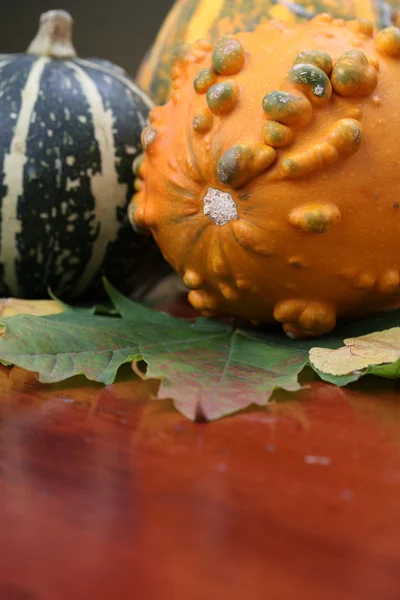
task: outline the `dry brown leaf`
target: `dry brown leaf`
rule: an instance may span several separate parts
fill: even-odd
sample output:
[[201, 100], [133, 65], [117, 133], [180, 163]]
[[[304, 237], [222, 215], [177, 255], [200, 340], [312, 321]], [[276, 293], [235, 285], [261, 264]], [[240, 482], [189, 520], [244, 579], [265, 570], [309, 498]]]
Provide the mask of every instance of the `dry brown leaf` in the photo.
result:
[[[53, 300], [27, 300], [16, 298], [0, 298], [0, 317], [10, 317], [22, 314], [27, 314], [35, 316], [41, 316], [61, 313], [64, 309], [59, 303]], [[0, 338], [3, 334], [5, 328], [0, 324]]]
[[313, 367], [324, 373], [337, 376], [346, 375], [352, 372], [361, 370], [373, 365], [380, 365], [386, 363], [393, 363], [400, 359], [400, 327], [393, 327], [393, 328], [359, 337], [344, 339], [345, 346], [338, 349], [312, 348], [309, 355]]
[[63, 307], [57, 302], [53, 300], [27, 300], [16, 298], [2, 298], [0, 301], [0, 316], [5, 317], [14, 316], [20, 314], [27, 314], [35, 316], [42, 316], [52, 314], [57, 314], [63, 312]]

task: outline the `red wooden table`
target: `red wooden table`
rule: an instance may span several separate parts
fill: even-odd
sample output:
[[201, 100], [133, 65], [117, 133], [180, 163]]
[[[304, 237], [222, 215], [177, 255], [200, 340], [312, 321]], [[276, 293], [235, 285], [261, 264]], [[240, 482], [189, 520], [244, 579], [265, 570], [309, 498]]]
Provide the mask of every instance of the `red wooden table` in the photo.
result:
[[266, 409], [251, 410], [210, 424], [191, 423], [176, 412], [170, 403], [150, 399], [158, 383], [135, 380], [126, 366], [116, 384], [104, 387], [77, 379], [69, 383], [43, 387], [32, 375], [17, 369], [0, 369], [0, 600], [333, 600], [400, 599], [400, 396], [393, 383], [367, 379], [344, 390], [316, 381], [296, 395], [283, 394]]

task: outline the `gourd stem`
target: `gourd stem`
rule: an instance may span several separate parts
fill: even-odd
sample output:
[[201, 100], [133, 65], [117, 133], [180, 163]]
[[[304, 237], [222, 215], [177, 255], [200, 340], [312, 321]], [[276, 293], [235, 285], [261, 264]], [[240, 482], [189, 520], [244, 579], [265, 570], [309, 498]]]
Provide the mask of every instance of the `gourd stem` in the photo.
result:
[[41, 15], [38, 33], [28, 48], [26, 53], [34, 55], [50, 57], [56, 59], [66, 59], [73, 58], [77, 56], [72, 40], [72, 28], [73, 20], [69, 13], [63, 10], [51, 10]]

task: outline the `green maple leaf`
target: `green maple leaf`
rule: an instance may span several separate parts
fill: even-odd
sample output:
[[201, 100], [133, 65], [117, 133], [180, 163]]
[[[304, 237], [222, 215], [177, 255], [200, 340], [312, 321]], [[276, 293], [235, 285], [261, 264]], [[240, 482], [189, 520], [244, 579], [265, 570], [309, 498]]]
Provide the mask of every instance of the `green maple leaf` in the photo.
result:
[[[315, 341], [294, 341], [275, 331], [263, 332], [252, 329], [236, 329], [223, 321], [200, 318], [193, 322], [185, 321], [136, 303], [122, 296], [106, 282], [107, 291], [120, 317], [100, 316], [93, 311], [67, 307], [64, 313], [42, 317], [22, 315], [1, 319], [6, 331], [0, 341], [0, 360], [38, 373], [41, 382], [57, 382], [81, 373], [92, 380], [108, 384], [113, 383], [120, 365], [135, 360], [144, 360], [147, 364], [147, 376], [161, 379], [158, 395], [162, 398], [172, 398], [177, 408], [190, 419], [202, 417], [212, 420], [244, 408], [251, 404], [265, 405], [274, 389], [299, 390], [298, 375], [308, 361], [309, 350], [315, 345]], [[318, 345], [330, 348], [341, 347], [344, 336], [360, 335], [399, 323], [399, 311], [394, 311], [347, 327], [345, 335], [340, 330], [333, 336], [318, 341]], [[340, 386], [358, 378], [361, 374], [351, 374], [335, 380]], [[320, 374], [325, 379], [331, 381], [336, 378]]]
[[299, 388], [297, 377], [307, 360], [309, 351], [289, 344], [286, 338], [278, 334], [265, 334], [252, 330], [235, 329], [223, 321], [200, 318], [191, 323], [140, 305], [122, 296], [108, 284], [106, 284], [111, 299], [122, 318], [95, 315], [92, 311], [67, 307], [63, 313], [41, 317], [22, 315], [2, 319], [6, 331], [0, 341], [0, 358], [2, 362], [13, 364], [38, 373], [41, 382], [57, 382], [81, 373], [92, 380], [108, 384], [113, 383], [120, 365], [133, 360], [145, 360], [147, 364], [147, 377], [161, 378], [159, 398], [172, 398], [177, 408], [190, 419], [202, 416], [209, 420], [231, 413], [252, 404], [265, 405], [272, 391], [278, 386], [291, 391]]

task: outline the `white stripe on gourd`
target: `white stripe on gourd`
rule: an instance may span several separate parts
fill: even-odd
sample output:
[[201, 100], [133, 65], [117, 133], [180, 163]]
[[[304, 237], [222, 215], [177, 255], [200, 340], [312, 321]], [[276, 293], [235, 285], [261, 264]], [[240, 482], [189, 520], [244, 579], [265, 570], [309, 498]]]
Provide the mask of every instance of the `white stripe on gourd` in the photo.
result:
[[135, 94], [140, 97], [144, 104], [150, 109], [154, 108], [155, 104], [134, 82], [125, 77], [121, 74], [106, 67], [97, 63], [88, 60], [77, 58], [73, 61], [83, 67], [90, 67], [91, 69], [95, 69], [100, 72], [102, 72], [114, 78], [119, 80], [123, 85], [131, 90]]
[[[117, 237], [119, 226], [117, 214], [117, 206], [124, 207], [126, 203], [127, 185], [118, 183], [118, 174], [115, 168], [116, 158], [116, 153], [113, 130], [114, 117], [111, 110], [106, 110], [99, 92], [94, 82], [82, 69], [72, 62], [66, 62], [67, 66], [74, 70], [82, 89], [83, 94], [89, 105], [89, 109], [92, 115], [94, 133], [99, 149], [101, 161], [101, 172], [94, 174], [90, 177], [92, 194], [95, 199], [95, 219], [92, 224], [95, 231], [99, 226], [99, 231], [96, 239], [93, 243], [91, 257], [82, 275], [78, 281], [76, 289], [77, 295], [83, 291], [90, 283], [101, 266], [109, 242], [114, 241]], [[114, 198], [116, 203], [110, 202], [110, 198]]]
[[39, 58], [33, 64], [22, 93], [22, 101], [9, 153], [5, 154], [3, 167], [4, 177], [4, 183], [7, 188], [7, 193], [2, 202], [0, 262], [4, 264], [4, 280], [9, 289], [15, 291], [17, 286], [16, 261], [18, 257], [17, 236], [21, 231], [21, 223], [18, 217], [18, 200], [23, 195], [24, 175], [24, 167], [28, 159], [26, 153], [26, 144], [33, 111], [39, 94], [41, 77], [48, 60], [47, 58]]
[[22, 93], [22, 102], [10, 148], [10, 152], [5, 154], [3, 167], [4, 177], [4, 183], [7, 188], [7, 193], [2, 202], [1, 237], [0, 260], [4, 268], [4, 282], [13, 294], [18, 288], [16, 264], [18, 256], [17, 237], [21, 230], [21, 223], [18, 217], [18, 200], [23, 195], [24, 179], [24, 167], [28, 159], [26, 152], [26, 145], [33, 112], [40, 90], [40, 82], [44, 69], [50, 58], [72, 58], [76, 56], [70, 34], [72, 19], [65, 11], [50, 11], [41, 16], [39, 32], [27, 50], [28, 53], [39, 57], [33, 64]]

